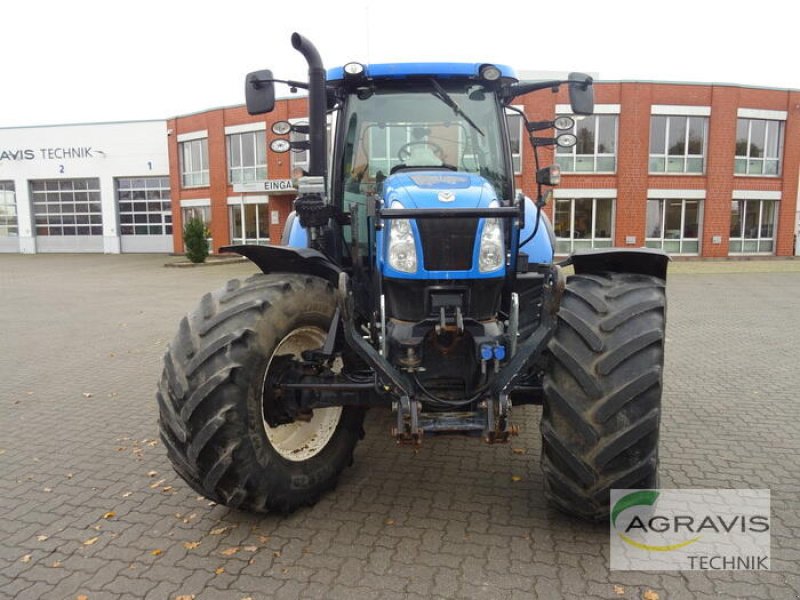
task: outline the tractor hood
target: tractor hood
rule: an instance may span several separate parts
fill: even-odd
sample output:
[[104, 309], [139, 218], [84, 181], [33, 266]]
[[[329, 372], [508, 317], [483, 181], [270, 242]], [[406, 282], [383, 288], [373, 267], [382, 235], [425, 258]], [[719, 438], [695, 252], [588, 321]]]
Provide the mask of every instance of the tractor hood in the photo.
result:
[[394, 202], [399, 202], [405, 208], [487, 208], [491, 202], [497, 199], [497, 194], [491, 184], [478, 174], [437, 170], [415, 170], [401, 172], [391, 175], [384, 181], [384, 205], [389, 209]]

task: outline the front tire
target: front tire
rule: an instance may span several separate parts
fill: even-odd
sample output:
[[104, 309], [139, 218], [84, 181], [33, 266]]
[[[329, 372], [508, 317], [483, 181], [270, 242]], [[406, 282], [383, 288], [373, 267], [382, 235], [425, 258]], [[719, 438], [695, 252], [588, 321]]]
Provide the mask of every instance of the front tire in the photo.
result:
[[666, 309], [664, 282], [658, 278], [635, 274], [602, 273], [570, 276], [560, 307], [556, 331], [549, 345], [550, 367], [544, 378], [545, 399], [541, 424], [542, 440], [542, 466], [545, 477], [545, 493], [549, 501], [568, 514], [595, 521], [608, 518], [610, 489], [652, 488], [657, 486], [658, 445], [661, 405]]
[[270, 428], [265, 419], [265, 403], [276, 402], [269, 390], [270, 368], [276, 355], [293, 355], [322, 346], [336, 306], [334, 290], [327, 282], [316, 277], [293, 274], [258, 274], [243, 282], [231, 280], [224, 289], [205, 295], [197, 308], [181, 321], [179, 330], [164, 359], [164, 370], [157, 395], [161, 438], [176, 472], [197, 492], [227, 506], [257, 512], [273, 510], [284, 512], [315, 503], [322, 493], [333, 488], [342, 470], [352, 462], [353, 449], [363, 433], [363, 410], [353, 407], [336, 407], [314, 410], [310, 419]]

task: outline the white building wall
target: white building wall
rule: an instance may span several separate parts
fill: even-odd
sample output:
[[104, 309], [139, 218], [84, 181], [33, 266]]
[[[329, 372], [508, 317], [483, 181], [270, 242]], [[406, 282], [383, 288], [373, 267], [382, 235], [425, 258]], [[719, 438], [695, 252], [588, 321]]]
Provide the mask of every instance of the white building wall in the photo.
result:
[[[0, 180], [14, 180], [19, 233], [17, 244], [13, 244], [7, 236], [0, 244], [0, 251], [19, 251], [27, 254], [41, 251], [94, 252], [119, 253], [121, 249], [114, 181], [118, 177], [168, 176], [169, 172], [166, 120], [13, 128], [0, 129]], [[52, 236], [36, 238], [29, 191], [29, 181], [40, 179], [71, 179], [76, 178], [98, 178], [100, 182], [103, 229], [103, 236]]]

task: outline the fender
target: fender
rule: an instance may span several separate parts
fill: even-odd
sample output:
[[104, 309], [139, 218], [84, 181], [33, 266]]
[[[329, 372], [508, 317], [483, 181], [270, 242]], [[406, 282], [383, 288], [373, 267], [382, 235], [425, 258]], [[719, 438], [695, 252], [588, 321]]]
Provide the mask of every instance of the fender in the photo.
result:
[[645, 248], [610, 248], [579, 251], [571, 255], [567, 260], [560, 263], [561, 266], [573, 265], [576, 274], [587, 274], [607, 271], [619, 273], [634, 273], [653, 276], [666, 281], [668, 263], [670, 259], [668, 255], [660, 250]]
[[341, 269], [320, 252], [310, 248], [299, 248], [271, 245], [236, 245], [219, 248], [221, 253], [235, 253], [247, 258], [259, 267], [263, 273], [295, 273], [312, 275], [326, 280], [337, 286]]

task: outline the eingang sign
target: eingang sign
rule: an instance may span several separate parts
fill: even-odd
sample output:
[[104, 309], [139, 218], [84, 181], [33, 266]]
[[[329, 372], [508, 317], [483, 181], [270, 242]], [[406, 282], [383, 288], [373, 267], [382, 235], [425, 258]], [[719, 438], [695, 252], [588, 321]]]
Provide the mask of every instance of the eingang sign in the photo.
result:
[[245, 183], [234, 184], [234, 193], [241, 193], [258, 192], [263, 193], [288, 193], [297, 192], [294, 183], [291, 179], [271, 179]]

